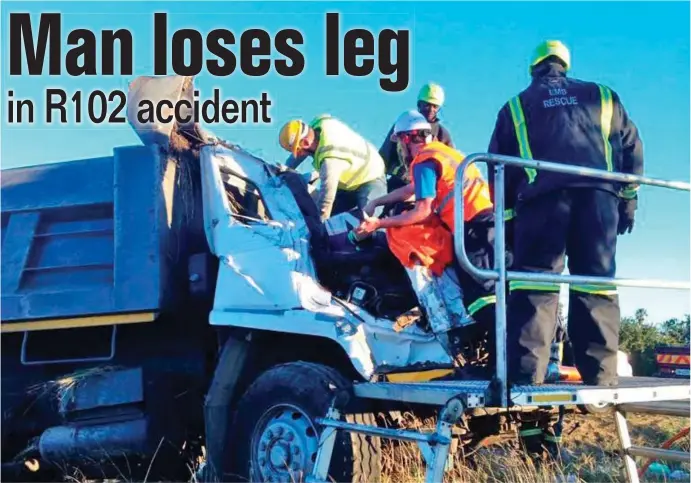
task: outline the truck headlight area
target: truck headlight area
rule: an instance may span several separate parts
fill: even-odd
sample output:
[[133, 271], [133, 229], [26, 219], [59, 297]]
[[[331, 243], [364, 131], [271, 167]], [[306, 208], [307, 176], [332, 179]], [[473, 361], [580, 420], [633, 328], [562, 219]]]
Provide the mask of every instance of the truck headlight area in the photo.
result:
[[229, 99], [221, 101], [218, 87], [214, 88], [212, 98], [200, 102], [198, 90], [194, 90], [193, 99], [182, 98], [174, 102], [168, 99], [162, 99], [156, 102], [144, 98], [138, 103], [137, 120], [141, 124], [154, 123], [168, 123], [174, 120], [180, 125], [203, 122], [208, 124], [223, 122], [228, 124], [245, 123], [271, 123], [271, 118], [268, 111], [271, 104], [271, 100], [266, 92], [261, 92], [261, 99], [245, 99], [241, 100]]

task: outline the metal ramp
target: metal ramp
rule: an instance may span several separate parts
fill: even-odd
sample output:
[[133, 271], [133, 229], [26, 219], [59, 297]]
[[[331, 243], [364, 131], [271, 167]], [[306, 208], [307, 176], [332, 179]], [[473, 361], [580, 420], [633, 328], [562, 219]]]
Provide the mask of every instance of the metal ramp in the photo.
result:
[[[466, 410], [480, 407], [506, 409], [541, 406], [559, 407], [561, 416], [565, 406], [587, 404], [612, 406], [628, 480], [633, 483], [639, 482], [634, 456], [689, 461], [689, 453], [631, 446], [626, 419], [626, 412], [647, 403], [663, 402], [688, 400], [691, 395], [689, 380], [635, 377], [620, 378], [617, 386], [587, 386], [582, 384], [564, 383], [509, 387], [507, 380], [506, 327], [506, 286], [508, 280], [679, 289], [690, 290], [690, 282], [625, 279], [506, 271], [505, 263], [504, 212], [504, 165], [545, 170], [622, 182], [649, 185], [690, 192], [690, 183], [666, 181], [551, 162], [485, 154], [474, 154], [467, 157], [457, 170], [455, 192], [455, 251], [461, 265], [476, 277], [495, 281], [496, 305], [496, 373], [491, 381], [437, 381], [413, 383], [357, 383], [352, 388], [352, 397], [363, 400], [380, 400], [436, 406], [439, 410], [436, 429], [430, 432], [399, 430], [347, 423], [341, 420], [341, 414], [346, 402], [343, 394], [338, 394], [325, 418], [318, 418], [315, 422], [323, 428], [313, 470], [307, 482], [328, 482], [328, 472], [337, 431], [347, 431], [403, 441], [417, 442], [426, 463], [426, 482], [442, 482], [452, 440], [452, 428]], [[474, 162], [493, 162], [495, 175], [495, 270], [481, 270], [472, 265], [465, 251], [463, 232], [462, 180], [467, 167]], [[684, 415], [678, 410], [675, 415]]]

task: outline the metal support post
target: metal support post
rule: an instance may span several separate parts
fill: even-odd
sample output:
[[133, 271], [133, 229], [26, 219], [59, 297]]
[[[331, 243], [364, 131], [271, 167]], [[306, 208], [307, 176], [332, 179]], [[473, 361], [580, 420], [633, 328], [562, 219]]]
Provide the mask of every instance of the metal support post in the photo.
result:
[[441, 443], [437, 443], [432, 446], [426, 443], [420, 443], [421, 451], [425, 459], [427, 468], [426, 467], [425, 483], [441, 483], [446, 468], [451, 442], [453, 426], [463, 414], [464, 406], [460, 399], [454, 398], [446, 404], [439, 415], [436, 427], [436, 433], [440, 439], [445, 441]]
[[[328, 477], [328, 472], [336, 439], [337, 431], [335, 427], [325, 426], [321, 434], [319, 440], [319, 444], [315, 464], [313, 470], [312, 475], [305, 480], [308, 482], [326, 482]], [[327, 413], [326, 419], [335, 420], [340, 420], [340, 412], [336, 408], [332, 406]]]
[[624, 464], [629, 483], [639, 483], [638, 475], [635, 460], [628, 450], [632, 447], [625, 413], [618, 407], [616, 407], [614, 412], [615, 424], [621, 448], [621, 453], [624, 460]]
[[504, 190], [505, 166], [499, 163], [495, 168], [495, 258], [494, 263], [499, 276], [495, 283], [495, 292], [496, 298], [495, 307], [496, 319], [495, 323], [496, 371], [495, 377], [499, 394], [499, 407], [508, 407], [508, 382], [507, 359], [507, 343], [506, 280], [505, 230], [504, 215]]

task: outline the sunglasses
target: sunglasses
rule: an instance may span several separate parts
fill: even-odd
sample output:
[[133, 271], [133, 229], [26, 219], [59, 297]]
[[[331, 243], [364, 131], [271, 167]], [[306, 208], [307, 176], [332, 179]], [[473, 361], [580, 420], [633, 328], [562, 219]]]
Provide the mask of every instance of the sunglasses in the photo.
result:
[[398, 135], [398, 140], [405, 144], [420, 144], [425, 142], [427, 137], [427, 133], [423, 132], [416, 131], [409, 133], [403, 133]]

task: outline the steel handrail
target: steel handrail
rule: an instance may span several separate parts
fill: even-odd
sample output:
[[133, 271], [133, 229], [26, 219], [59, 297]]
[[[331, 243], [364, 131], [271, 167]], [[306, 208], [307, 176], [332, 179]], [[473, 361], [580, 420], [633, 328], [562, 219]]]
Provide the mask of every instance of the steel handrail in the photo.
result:
[[[506, 336], [506, 281], [511, 280], [556, 283], [564, 283], [676, 289], [690, 290], [691, 286], [689, 282], [659, 280], [631, 279], [510, 271], [506, 271], [505, 244], [505, 224], [504, 220], [505, 194], [504, 178], [505, 165], [542, 170], [619, 182], [654, 186], [684, 191], [691, 191], [691, 184], [686, 182], [669, 181], [554, 162], [483, 153], [475, 153], [466, 157], [456, 171], [454, 191], [454, 250], [461, 266], [472, 275], [480, 279], [495, 281], [495, 289], [496, 301], [495, 305], [496, 317], [495, 323], [496, 371], [495, 378], [498, 383], [499, 403], [501, 407], [508, 407]], [[495, 232], [494, 247], [494, 270], [478, 269], [469, 259], [465, 249], [464, 232], [464, 208], [462, 188], [466, 168], [476, 162], [494, 163], [494, 204]]]

